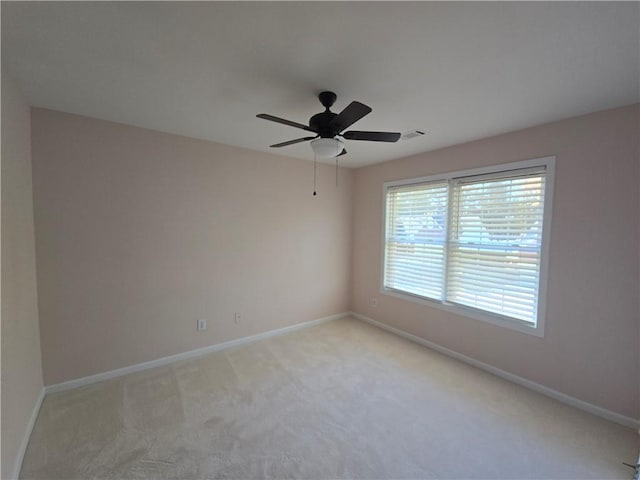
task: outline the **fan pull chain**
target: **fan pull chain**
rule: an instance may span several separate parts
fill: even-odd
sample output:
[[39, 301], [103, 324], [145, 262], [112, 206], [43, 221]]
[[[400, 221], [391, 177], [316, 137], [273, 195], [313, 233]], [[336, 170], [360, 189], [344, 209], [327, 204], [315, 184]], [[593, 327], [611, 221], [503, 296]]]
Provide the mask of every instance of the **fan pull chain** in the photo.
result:
[[338, 188], [338, 158], [336, 155], [336, 163], [335, 176], [335, 180], [336, 188]]
[[313, 173], [314, 173], [313, 178], [314, 189], [313, 194], [315, 196], [317, 195], [316, 188], [316, 161], [317, 161], [315, 153], [314, 152], [314, 156]]

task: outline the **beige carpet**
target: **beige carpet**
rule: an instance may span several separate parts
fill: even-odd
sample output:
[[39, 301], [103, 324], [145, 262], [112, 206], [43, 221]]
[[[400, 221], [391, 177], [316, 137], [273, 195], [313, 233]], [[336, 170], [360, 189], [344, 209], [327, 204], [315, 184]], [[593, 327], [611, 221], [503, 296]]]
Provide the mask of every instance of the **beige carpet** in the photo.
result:
[[302, 478], [307, 479], [362, 478], [630, 478], [632, 471], [620, 463], [637, 459], [637, 433], [559, 403], [356, 320], [344, 319], [257, 343], [47, 397], [44, 402], [25, 457], [21, 478], [72, 479], [109, 479]]

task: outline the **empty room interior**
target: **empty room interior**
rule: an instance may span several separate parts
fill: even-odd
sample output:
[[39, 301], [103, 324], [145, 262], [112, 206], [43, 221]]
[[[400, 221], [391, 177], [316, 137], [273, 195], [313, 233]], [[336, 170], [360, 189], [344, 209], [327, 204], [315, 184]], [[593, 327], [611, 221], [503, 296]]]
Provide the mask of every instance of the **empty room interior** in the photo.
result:
[[640, 404], [640, 2], [22, 2], [2, 1], [1, 444], [1, 479], [469, 479], [639, 479]]

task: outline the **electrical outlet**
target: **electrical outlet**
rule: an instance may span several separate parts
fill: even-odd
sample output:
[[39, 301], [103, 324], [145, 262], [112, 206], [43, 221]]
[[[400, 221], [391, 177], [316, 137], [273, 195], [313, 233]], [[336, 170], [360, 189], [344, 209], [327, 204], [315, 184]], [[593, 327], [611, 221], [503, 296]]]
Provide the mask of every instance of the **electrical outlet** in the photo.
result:
[[378, 301], [376, 297], [373, 297], [371, 300], [371, 306], [375, 308], [376, 307], [378, 306]]
[[241, 320], [241, 313], [239, 312], [235, 312], [234, 323], [236, 324], [240, 324]]
[[207, 320], [205, 319], [199, 319], [197, 322], [197, 331], [202, 331], [207, 329]]

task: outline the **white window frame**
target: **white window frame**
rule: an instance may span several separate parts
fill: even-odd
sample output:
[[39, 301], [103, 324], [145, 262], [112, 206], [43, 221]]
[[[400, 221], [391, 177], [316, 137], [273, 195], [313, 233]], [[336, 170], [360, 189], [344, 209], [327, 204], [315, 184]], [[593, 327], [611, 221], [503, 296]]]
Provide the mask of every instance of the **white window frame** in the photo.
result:
[[[448, 312], [539, 337], [544, 337], [547, 291], [550, 235], [551, 233], [555, 167], [555, 156], [544, 157], [478, 168], [421, 177], [384, 182], [383, 186], [382, 247], [381, 258], [380, 293], [405, 300], [440, 309]], [[543, 217], [537, 312], [536, 324], [474, 308], [433, 299], [385, 287], [384, 283], [385, 273], [387, 202], [387, 192], [390, 187], [433, 182], [487, 174], [499, 174], [515, 170], [545, 166], [545, 197]]]

